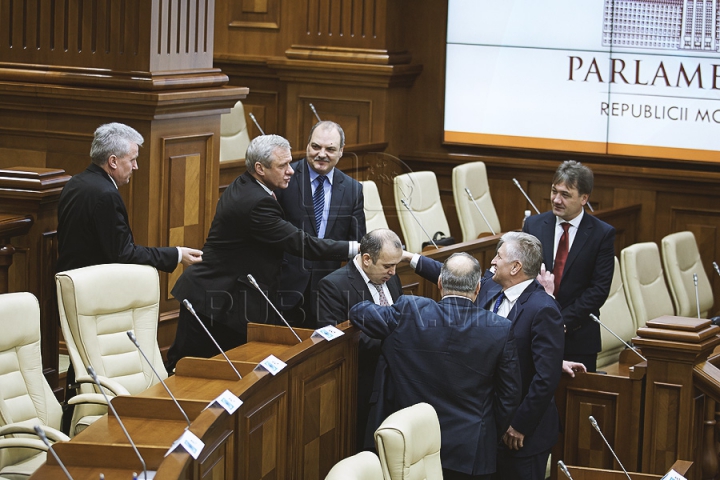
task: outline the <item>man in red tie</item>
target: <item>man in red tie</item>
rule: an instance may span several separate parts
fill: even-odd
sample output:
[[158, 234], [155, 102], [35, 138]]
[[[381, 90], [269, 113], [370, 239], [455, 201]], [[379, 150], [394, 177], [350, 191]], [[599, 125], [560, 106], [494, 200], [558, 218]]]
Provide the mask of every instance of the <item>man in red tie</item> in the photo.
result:
[[593, 188], [593, 173], [589, 168], [576, 161], [569, 160], [562, 163], [558, 168], [553, 179], [551, 190], [552, 211], [529, 217], [523, 227], [523, 231], [537, 237], [543, 244], [543, 258], [548, 271], [542, 271], [538, 278], [549, 293], [553, 294], [560, 305], [566, 330], [564, 359], [582, 363], [593, 373], [596, 369], [596, 355], [601, 349], [600, 326], [588, 317], [592, 313], [599, 316], [599, 309], [608, 297], [614, 268], [614, 248], [615, 228], [585, 212], [583, 208], [587, 203]]

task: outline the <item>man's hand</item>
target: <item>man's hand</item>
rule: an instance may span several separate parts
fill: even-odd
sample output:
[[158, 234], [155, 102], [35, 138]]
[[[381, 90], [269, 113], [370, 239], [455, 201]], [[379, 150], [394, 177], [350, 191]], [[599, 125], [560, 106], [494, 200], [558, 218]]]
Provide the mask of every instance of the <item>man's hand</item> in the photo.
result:
[[562, 369], [563, 373], [567, 374], [574, 378], [576, 372], [581, 372], [586, 373], [587, 371], [585, 365], [581, 363], [573, 362], [563, 360]]
[[518, 450], [523, 447], [524, 439], [524, 434], [517, 431], [511, 426], [509, 426], [507, 432], [503, 436], [502, 440], [505, 445], [512, 450]]
[[541, 266], [540, 272], [537, 277], [537, 281], [542, 285], [547, 293], [552, 296], [554, 292], [554, 274], [546, 271], [544, 262]]
[[177, 247], [180, 249], [182, 257], [181, 263], [185, 266], [193, 265], [202, 261], [202, 257], [203, 251], [194, 249], [187, 247]]
[[403, 262], [410, 262], [412, 259], [414, 255], [414, 253], [403, 250], [401, 260]]

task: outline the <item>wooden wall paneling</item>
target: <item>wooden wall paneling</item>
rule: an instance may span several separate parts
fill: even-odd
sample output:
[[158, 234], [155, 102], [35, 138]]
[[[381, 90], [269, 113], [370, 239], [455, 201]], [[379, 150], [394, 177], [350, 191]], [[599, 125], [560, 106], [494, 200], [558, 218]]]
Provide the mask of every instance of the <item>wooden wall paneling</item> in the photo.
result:
[[615, 197], [613, 202], [617, 205], [626, 205], [639, 204], [641, 207], [640, 216], [638, 224], [638, 235], [637, 242], [643, 242], [652, 241], [655, 237], [655, 223], [647, 220], [656, 217], [657, 208], [656, 203], [657, 191], [650, 189], [638, 189], [616, 188], [614, 192]]

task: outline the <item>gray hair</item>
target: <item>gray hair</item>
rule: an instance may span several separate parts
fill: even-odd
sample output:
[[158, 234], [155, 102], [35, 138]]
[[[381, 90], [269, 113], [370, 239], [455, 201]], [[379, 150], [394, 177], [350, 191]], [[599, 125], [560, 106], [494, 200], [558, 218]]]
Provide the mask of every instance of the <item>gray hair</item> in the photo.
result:
[[567, 160], [560, 165], [556, 171], [552, 182], [553, 186], [561, 183], [570, 188], [576, 188], [580, 195], [588, 194], [589, 196], [593, 189], [594, 179], [593, 172], [587, 167], [579, 162], [572, 160]]
[[402, 249], [402, 244], [397, 234], [391, 230], [382, 228], [379, 228], [365, 234], [360, 241], [360, 248], [359, 250], [361, 254], [368, 254], [374, 264], [377, 262], [380, 255], [381, 250], [386, 247], [391, 246], [397, 249]]
[[517, 261], [521, 262], [524, 274], [530, 279], [534, 279], [539, 274], [543, 258], [542, 245], [539, 239], [532, 235], [522, 232], [507, 232], [501, 238], [498, 244], [498, 249], [504, 244], [506, 244], [506, 261]]
[[263, 135], [255, 137], [250, 143], [247, 149], [245, 161], [247, 169], [251, 172], [255, 172], [255, 164], [259, 163], [266, 168], [271, 168], [273, 159], [272, 156], [276, 149], [281, 148], [291, 150], [290, 143], [284, 138], [278, 135], [271, 134], [269, 135]]
[[335, 122], [329, 121], [320, 121], [311, 128], [307, 143], [309, 144], [311, 143], [313, 134], [316, 129], [321, 128], [325, 129], [334, 128], [337, 130], [340, 136], [340, 143], [339, 148], [343, 148], [345, 144], [345, 135], [343, 130], [341, 126]]
[[120, 157], [124, 156], [130, 153], [132, 143], [142, 146], [144, 139], [142, 135], [133, 128], [121, 123], [109, 123], [100, 126], [95, 130], [90, 152], [90, 156], [93, 163], [99, 166], [105, 165], [109, 157], [113, 155]]
[[445, 294], [452, 293], [473, 294], [479, 283], [482, 273], [480, 265], [477, 259], [465, 252], [453, 253], [444, 263], [441, 269], [440, 278], [443, 291]]

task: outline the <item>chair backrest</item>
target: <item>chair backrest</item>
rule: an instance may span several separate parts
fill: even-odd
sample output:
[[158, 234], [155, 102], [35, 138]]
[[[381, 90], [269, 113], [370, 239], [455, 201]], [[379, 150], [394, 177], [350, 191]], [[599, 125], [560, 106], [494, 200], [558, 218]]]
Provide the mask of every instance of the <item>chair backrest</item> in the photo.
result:
[[646, 242], [634, 244], [622, 250], [620, 262], [623, 283], [627, 300], [635, 325], [635, 329], [644, 327], [647, 321], [664, 315], [674, 315], [673, 305], [664, 279], [658, 247], [654, 242]]
[[61, 325], [71, 361], [77, 375], [87, 375], [86, 366], [91, 365], [99, 375], [115, 380], [132, 394], [141, 392], [157, 382], [152, 371], [125, 332], [132, 330], [143, 350], [162, 377], [167, 377], [157, 342], [160, 288], [157, 270], [151, 266], [122, 264], [104, 264], [67, 271], [56, 274], [57, 293]]
[[422, 243], [428, 241], [427, 235], [401, 202], [403, 199], [412, 210], [415, 216], [431, 237], [438, 231], [442, 232], [447, 236], [451, 236], [448, 223], [443, 209], [436, 177], [434, 172], [426, 171], [422, 172], [413, 172], [396, 176], [394, 180], [394, 191], [395, 203], [406, 246], [406, 250], [415, 253], [420, 253], [422, 249]]
[[707, 318], [713, 306], [714, 300], [711, 284], [706, 272], [702, 265], [702, 261], [694, 234], [688, 230], [668, 235], [662, 239], [662, 259], [669, 289], [677, 316], [697, 317], [698, 310], [693, 277], [694, 272], [698, 277], [698, 292], [700, 307], [700, 314], [701, 318]]
[[[0, 380], [0, 427], [12, 423], [30, 426], [42, 424], [59, 430], [62, 414], [61, 408], [43, 374], [40, 340], [40, 312], [38, 300], [29, 292], [0, 294]], [[7, 465], [15, 463], [38, 453], [31, 450], [3, 449], [0, 453], [0, 469]]]
[[342, 460], [333, 467], [325, 478], [325, 480], [383, 480], [383, 473], [379, 459], [375, 453], [364, 451]]
[[369, 232], [378, 228], [388, 228], [388, 224], [384, 212], [382, 203], [377, 186], [374, 181], [370, 180], [365, 181], [360, 181], [363, 187], [364, 205], [364, 210], [366, 221], [366, 231]]
[[[614, 260], [615, 266], [609, 296], [600, 309], [600, 318], [603, 323], [624, 340], [629, 343], [635, 334], [636, 330], [634, 321], [625, 296], [619, 262], [616, 256]], [[626, 348], [623, 343], [601, 326], [602, 351], [597, 354], [597, 367], [601, 368], [617, 362], [621, 351]]]
[[250, 142], [246, 119], [242, 102], [238, 101], [228, 114], [221, 115], [220, 134], [220, 145], [219, 152], [220, 162], [245, 158], [247, 148]]
[[385, 419], [375, 433], [375, 444], [383, 471], [383, 475], [386, 480], [409, 480], [442, 479], [442, 468], [440, 455], [441, 439], [440, 427], [436, 411], [432, 406], [426, 403], [419, 403], [394, 413]]
[[[500, 222], [491, 197], [487, 176], [486, 168], [484, 162], [477, 161], [459, 165], [453, 169], [452, 180], [454, 200], [463, 235], [463, 241], [470, 241], [476, 239], [479, 234], [487, 232], [491, 234], [493, 229], [497, 234], [501, 232]], [[469, 189], [476, 203], [477, 208], [466, 192], [465, 188]], [[492, 231], [478, 210], [478, 206], [492, 228]]]

